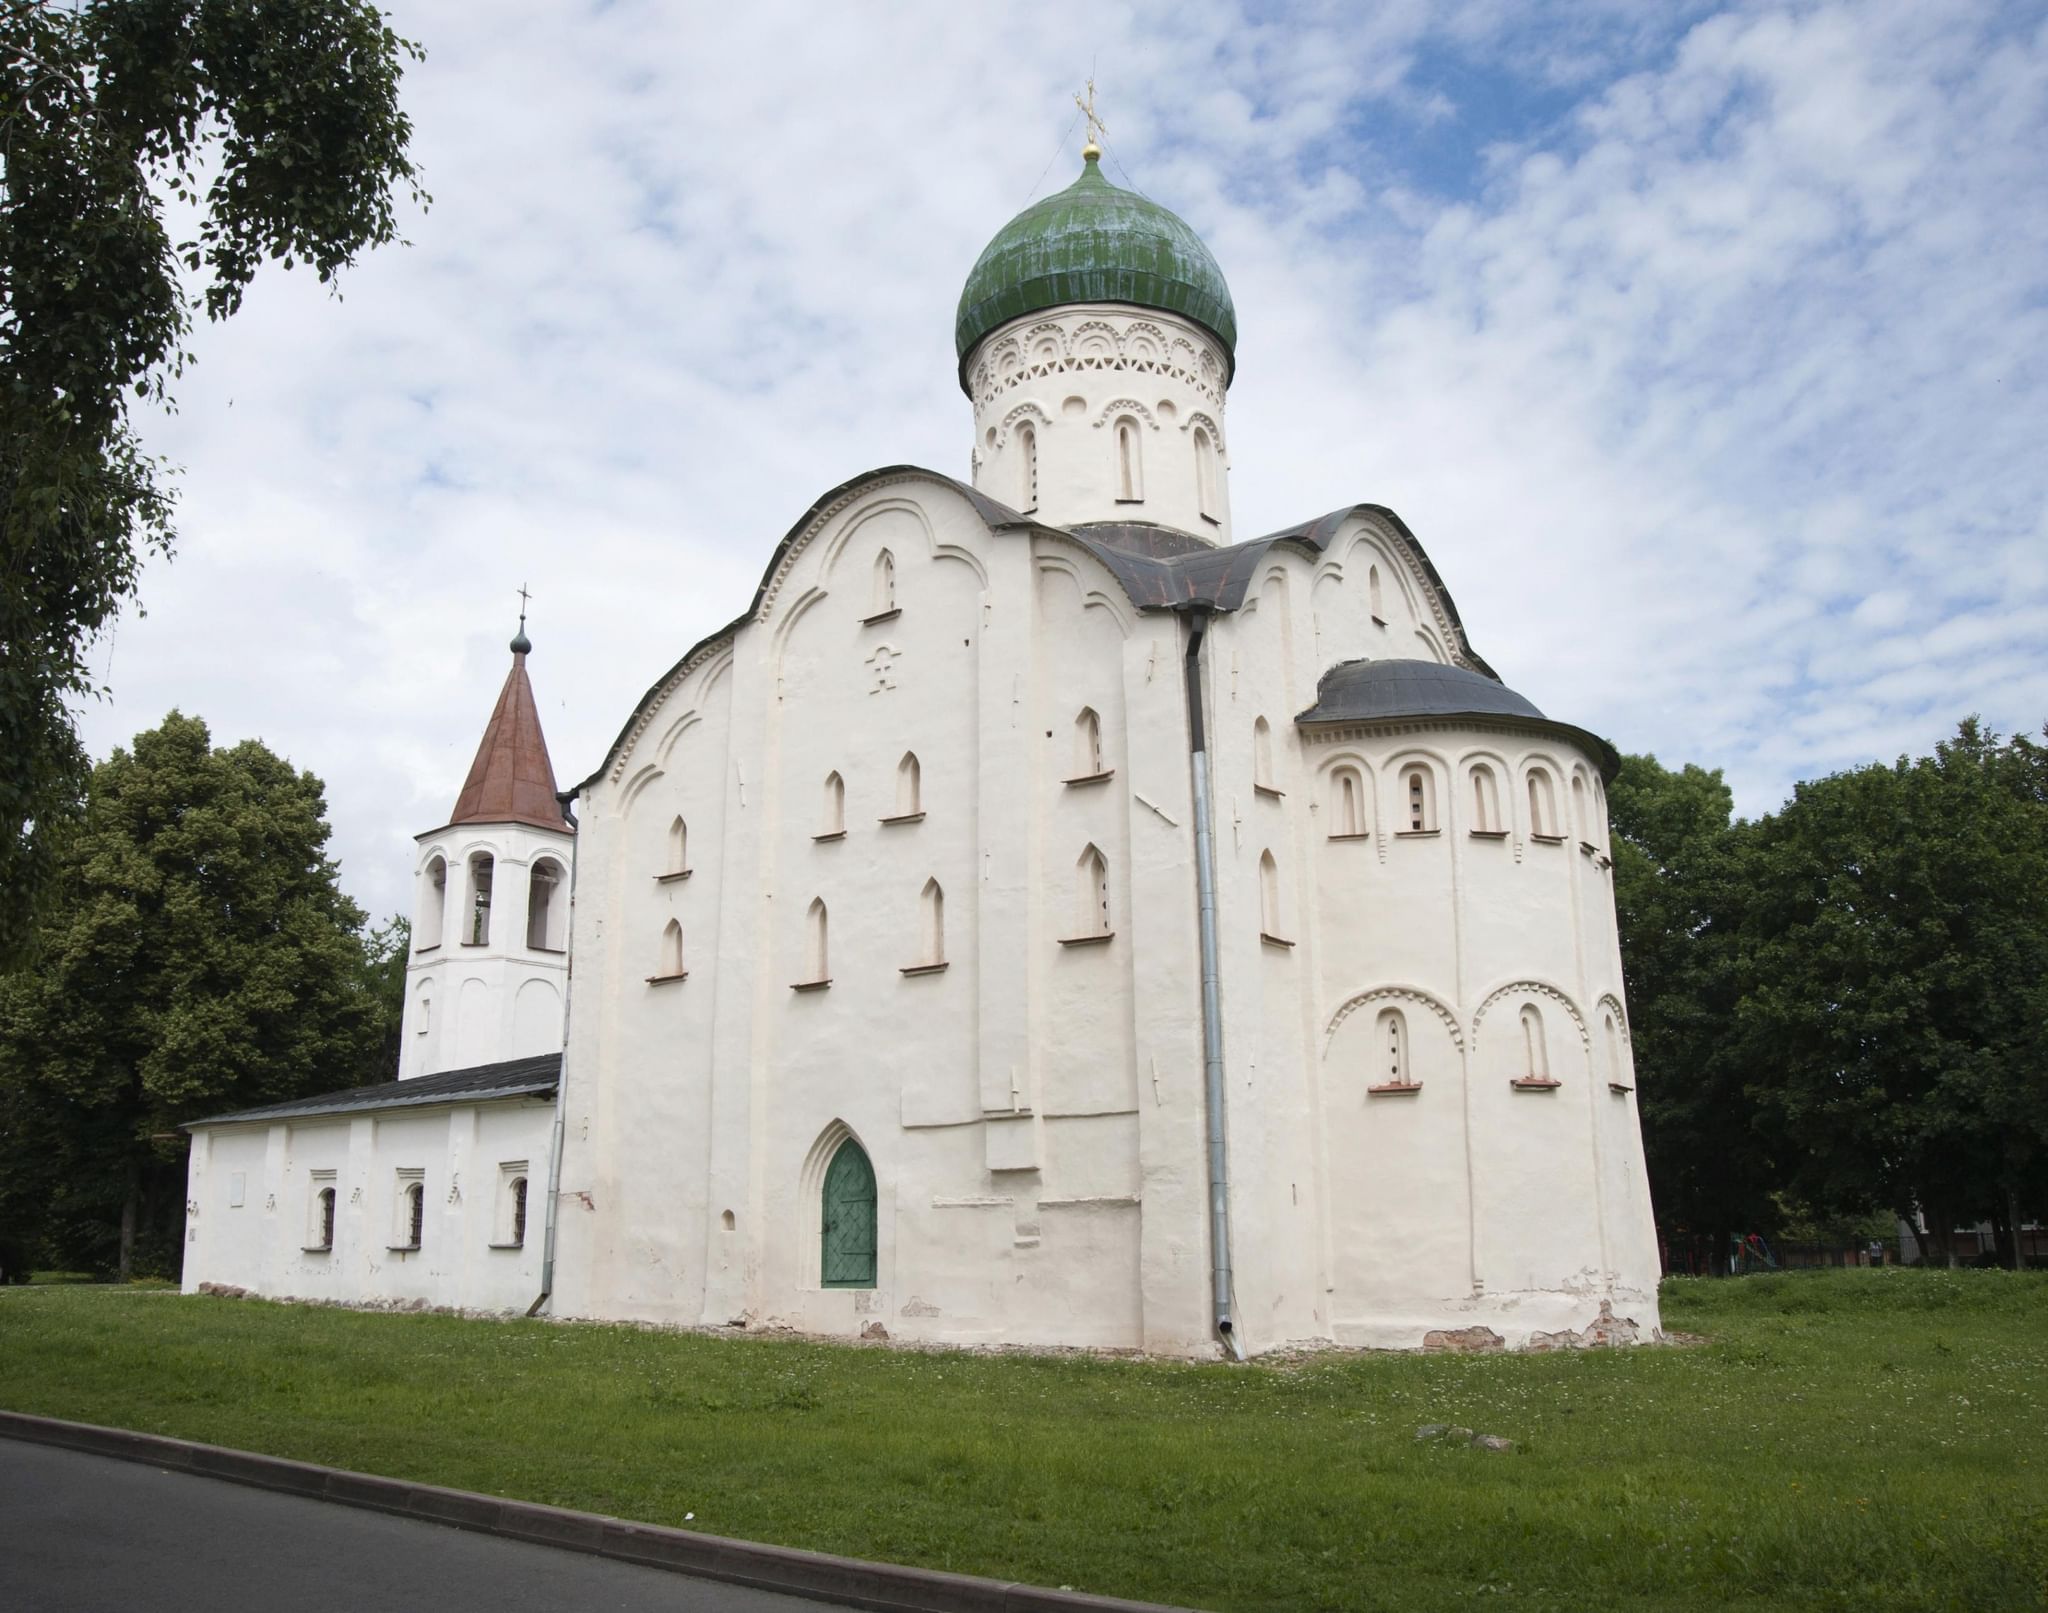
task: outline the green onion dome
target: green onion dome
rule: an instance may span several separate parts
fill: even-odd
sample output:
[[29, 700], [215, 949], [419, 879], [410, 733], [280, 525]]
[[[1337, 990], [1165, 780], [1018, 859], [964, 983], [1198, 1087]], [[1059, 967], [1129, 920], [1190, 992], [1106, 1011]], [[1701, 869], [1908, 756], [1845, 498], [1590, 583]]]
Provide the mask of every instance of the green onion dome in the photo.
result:
[[964, 389], [966, 360], [980, 340], [1000, 325], [1033, 312], [1079, 303], [1104, 302], [1134, 304], [1176, 314], [1202, 327], [1221, 343], [1228, 375], [1234, 370], [1235, 312], [1228, 286], [1214, 258], [1190, 226], [1172, 212], [1103, 178], [1097, 157], [1086, 152], [1083, 172], [1073, 185], [1032, 205], [1007, 224], [982, 252], [965, 284], [956, 319], [956, 342]]

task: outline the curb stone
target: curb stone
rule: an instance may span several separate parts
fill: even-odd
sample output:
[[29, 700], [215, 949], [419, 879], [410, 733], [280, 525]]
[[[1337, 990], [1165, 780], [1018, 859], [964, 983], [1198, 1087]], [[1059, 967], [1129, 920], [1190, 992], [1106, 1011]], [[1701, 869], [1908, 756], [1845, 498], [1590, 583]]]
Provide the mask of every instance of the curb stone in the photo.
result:
[[0, 1410], [0, 1437], [80, 1451], [537, 1544], [578, 1551], [698, 1577], [892, 1613], [1188, 1613], [1187, 1609], [775, 1546], [344, 1470], [163, 1436]]

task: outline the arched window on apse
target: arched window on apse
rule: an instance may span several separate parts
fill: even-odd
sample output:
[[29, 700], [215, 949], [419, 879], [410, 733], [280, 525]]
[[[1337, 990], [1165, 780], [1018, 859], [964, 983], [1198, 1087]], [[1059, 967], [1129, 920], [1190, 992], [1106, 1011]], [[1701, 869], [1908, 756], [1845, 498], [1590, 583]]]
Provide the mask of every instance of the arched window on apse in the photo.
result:
[[1017, 433], [1019, 464], [1019, 510], [1024, 513], [1034, 512], [1038, 504], [1038, 452], [1035, 425], [1027, 421], [1019, 425]]
[[1137, 421], [1132, 416], [1120, 416], [1115, 423], [1114, 436], [1116, 459], [1116, 498], [1118, 502], [1142, 502], [1143, 488], [1140, 433]]
[[526, 945], [530, 950], [560, 952], [566, 948], [567, 901], [561, 864], [543, 857], [535, 862], [530, 870]]
[[1197, 426], [1193, 432], [1196, 467], [1198, 513], [1212, 521], [1220, 520], [1220, 499], [1218, 495], [1218, 469], [1216, 449], [1206, 427]]
[[1077, 864], [1077, 919], [1076, 936], [1082, 938], [1106, 936], [1112, 933], [1107, 865], [1102, 853], [1091, 843], [1086, 847]]
[[1544, 769], [1531, 769], [1527, 783], [1532, 837], [1558, 838], [1554, 790], [1549, 774]]
[[1379, 569], [1375, 563], [1368, 568], [1368, 595], [1370, 615], [1375, 622], [1381, 625], [1385, 624], [1381, 578]]
[[1270, 723], [1262, 716], [1255, 719], [1253, 731], [1253, 780], [1255, 788], [1277, 794], [1273, 764], [1273, 746]]
[[807, 915], [807, 948], [806, 963], [808, 983], [822, 983], [830, 980], [829, 952], [829, 918], [826, 904], [821, 897], [811, 902]]
[[1492, 768], [1484, 764], [1473, 766], [1471, 775], [1473, 792], [1474, 833], [1491, 834], [1502, 831], [1498, 784]]
[[1084, 707], [1075, 719], [1075, 738], [1072, 777], [1082, 779], [1099, 777], [1104, 771], [1102, 755], [1100, 720], [1093, 708]]
[[663, 928], [658, 955], [656, 977], [662, 979], [681, 978], [685, 973], [683, 932], [679, 920], [670, 919]]
[[1525, 1004], [1520, 1011], [1520, 1022], [1524, 1043], [1525, 1065], [1525, 1079], [1532, 1081], [1546, 1081], [1550, 1078], [1546, 1039], [1541, 1013], [1534, 1004]]
[[945, 964], [944, 895], [939, 882], [934, 878], [927, 881], [921, 893], [919, 907], [921, 946], [918, 964], [924, 968]]
[[688, 832], [685, 820], [678, 814], [669, 827], [667, 839], [667, 874], [681, 874], [689, 871], [688, 852]]
[[421, 879], [419, 905], [415, 928], [415, 951], [428, 951], [442, 944], [447, 892], [447, 865], [444, 857], [437, 855], [429, 861]]
[[1376, 1060], [1372, 1084], [1383, 1086], [1408, 1086], [1413, 1084], [1405, 1019], [1400, 1010], [1391, 1008], [1380, 1011], [1375, 1024], [1375, 1046]]
[[1264, 938], [1277, 940], [1284, 938], [1285, 932], [1282, 923], [1280, 878], [1276, 860], [1270, 850], [1262, 852], [1259, 867], [1261, 910], [1261, 933]]
[[899, 763], [897, 774], [897, 791], [893, 819], [906, 819], [916, 817], [923, 812], [921, 800], [921, 765], [913, 752], [906, 752]]
[[1583, 776], [1575, 773], [1572, 780], [1572, 801], [1575, 832], [1582, 841], [1592, 843], [1594, 837], [1589, 810], [1588, 794]]
[[468, 865], [469, 870], [467, 911], [464, 944], [480, 946], [489, 944], [494, 860], [489, 853], [477, 853], [470, 858]]
[[874, 566], [869, 616], [873, 617], [885, 615], [896, 610], [896, 586], [895, 563], [892, 552], [884, 547], [877, 556]]
[[1408, 833], [1430, 833], [1436, 829], [1432, 776], [1428, 767], [1416, 765], [1403, 770], [1401, 788], [1403, 819]]
[[1330, 837], [1340, 839], [1361, 838], [1367, 833], [1362, 779], [1355, 768], [1345, 767], [1335, 771], [1331, 778], [1330, 821]]
[[825, 778], [822, 791], [819, 838], [834, 837], [845, 833], [844, 804], [845, 793], [843, 779], [837, 771], [831, 771]]

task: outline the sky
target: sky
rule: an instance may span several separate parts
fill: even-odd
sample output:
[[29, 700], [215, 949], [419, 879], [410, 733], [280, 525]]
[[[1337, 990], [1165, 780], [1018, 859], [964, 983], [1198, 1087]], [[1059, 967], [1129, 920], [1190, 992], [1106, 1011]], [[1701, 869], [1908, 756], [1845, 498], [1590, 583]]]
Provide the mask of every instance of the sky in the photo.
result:
[[1872, 0], [1849, 5], [1377, 0], [1375, 4], [1097, 3], [1083, 7], [389, 0], [394, 25], [426, 50], [401, 87], [431, 203], [330, 292], [305, 271], [266, 270], [233, 321], [198, 329], [175, 413], [141, 417], [148, 445], [178, 465], [180, 545], [93, 654], [108, 695], [80, 711], [86, 743], [101, 757], [175, 708], [207, 719], [218, 744], [255, 736], [325, 780], [343, 886], [375, 916], [409, 910], [414, 835], [445, 822], [504, 676], [523, 584], [532, 591], [530, 671], [560, 782], [591, 774], [641, 695], [687, 648], [746, 608], [772, 548], [819, 494], [866, 469], [910, 461], [965, 479], [972, 432], [950, 342], [957, 294], [980, 249], [1013, 214], [1079, 172], [1076, 90], [1095, 77], [1110, 177], [1180, 212], [1207, 241], [1231, 283], [1241, 331], [1228, 422], [1235, 531], [1245, 538], [1365, 500], [1392, 506], [1428, 548], [1481, 656], [1548, 713], [1665, 761], [1722, 769], [1745, 816], [1773, 810], [1798, 780], [1929, 748], [1971, 712], [2004, 733], [2048, 722], [2048, 5]]

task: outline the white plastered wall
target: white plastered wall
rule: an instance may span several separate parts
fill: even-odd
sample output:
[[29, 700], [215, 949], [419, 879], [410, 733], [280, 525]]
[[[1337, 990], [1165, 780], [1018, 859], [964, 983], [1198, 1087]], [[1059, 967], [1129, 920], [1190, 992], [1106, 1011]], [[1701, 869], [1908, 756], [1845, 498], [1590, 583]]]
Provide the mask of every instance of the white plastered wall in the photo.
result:
[[[1221, 545], [1231, 542], [1224, 421], [1226, 361], [1213, 336], [1170, 314], [1118, 304], [1080, 304], [1012, 321], [987, 336], [969, 357], [966, 375], [974, 406], [973, 484], [992, 498], [1053, 525], [1139, 520], [1169, 526]], [[1119, 423], [1131, 430], [1129, 471], [1120, 463]]]
[[[238, 1286], [262, 1295], [356, 1303], [407, 1303], [486, 1311], [525, 1311], [538, 1293], [553, 1106], [545, 1099], [508, 1100], [195, 1128], [188, 1166], [188, 1212], [183, 1288], [192, 1293], [203, 1283]], [[422, 1235], [418, 1249], [403, 1249], [402, 1173], [417, 1171], [424, 1194]], [[318, 1248], [316, 1195], [323, 1185], [336, 1189], [333, 1245]], [[524, 1241], [512, 1243], [511, 1181], [517, 1175], [529, 1183]]]
[[[878, 1322], [897, 1338], [1103, 1345], [1211, 1355], [1204, 1120], [1181, 622], [1137, 610], [1092, 556], [1056, 535], [995, 532], [935, 478], [867, 483], [798, 537], [770, 580], [762, 613], [655, 690], [585, 802], [557, 1310], [715, 1325], [742, 1318], [847, 1334]], [[1592, 1323], [1604, 1302], [1653, 1330], [1655, 1265], [1631, 1094], [1615, 1092], [1578, 1031], [1621, 992], [1605, 866], [1577, 842], [1471, 836], [1460, 778], [1475, 757], [1499, 767], [1503, 814], [1522, 812], [1527, 767], [1549, 765], [1562, 794], [1590, 759], [1548, 733], [1422, 725], [1308, 735], [1294, 723], [1328, 664], [1357, 655], [1449, 659], [1457, 637], [1411, 550], [1388, 526], [1361, 516], [1321, 555], [1277, 545], [1238, 612], [1215, 619], [1205, 663], [1215, 792], [1239, 1332], [1254, 1350], [1301, 1338], [1414, 1348], [1432, 1328], [1491, 1325], [1511, 1344]], [[819, 1284], [817, 1186], [833, 1147], [850, 1135], [868, 1152], [878, 1183], [878, 1273], [871, 1291]], [[1404, 1012], [1416, 1092], [1368, 1096], [1374, 1015], [1386, 1003]], [[1540, 1004], [1557, 1088], [1509, 1086], [1518, 1014]], [[1076, 865], [1091, 844], [1108, 866], [1111, 938], [1086, 945]], [[1327, 789], [1335, 763], [1357, 769], [1366, 833], [1332, 841]], [[1430, 769], [1433, 830], [1399, 835], [1396, 791], [1404, 762]], [[918, 894], [934, 878], [946, 891], [946, 969], [924, 974]], [[1100, 717], [1103, 778], [1075, 784], [1073, 721], [1084, 705]], [[821, 899], [830, 913], [830, 984], [810, 991], [806, 910]], [[897, 766], [907, 750], [922, 762], [921, 819], [897, 823]], [[1258, 865], [1269, 852], [1279, 874], [1281, 935], [1264, 934]], [[665, 878], [669, 827], [688, 820], [690, 875]], [[661, 932], [683, 925], [685, 979], [657, 970]], [[845, 782], [844, 837], [820, 816], [827, 773]], [[1271, 776], [1255, 780], [1253, 725], [1264, 716], [1271, 734]], [[877, 610], [875, 564], [888, 549], [894, 605]]]

